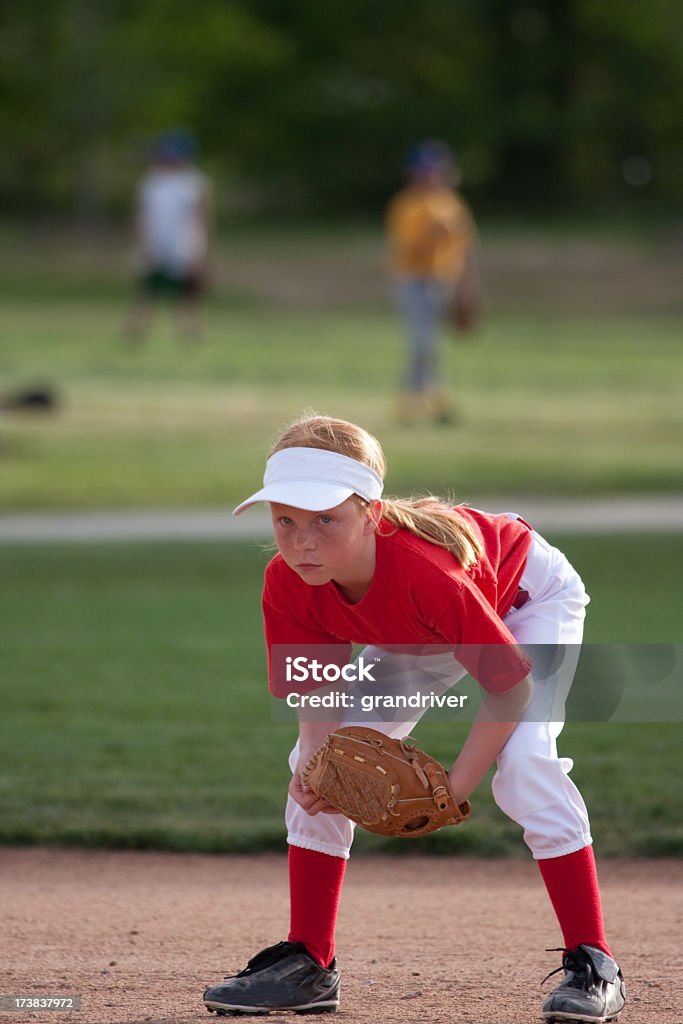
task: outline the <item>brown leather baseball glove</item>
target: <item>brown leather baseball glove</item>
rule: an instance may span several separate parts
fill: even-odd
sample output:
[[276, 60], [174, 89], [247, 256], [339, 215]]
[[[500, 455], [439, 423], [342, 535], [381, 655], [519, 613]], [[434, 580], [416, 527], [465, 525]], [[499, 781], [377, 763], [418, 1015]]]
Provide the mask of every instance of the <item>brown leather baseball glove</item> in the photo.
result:
[[471, 336], [479, 326], [481, 318], [481, 305], [478, 295], [472, 291], [467, 289], [457, 290], [447, 310], [447, 321], [458, 337], [464, 335]]
[[340, 728], [329, 736], [324, 744], [313, 756], [302, 773], [302, 781], [346, 816], [369, 831], [382, 835], [415, 838], [449, 825], [461, 824], [470, 814], [469, 802], [458, 805], [452, 796], [446, 771], [443, 766], [415, 746], [410, 739], [396, 740], [368, 727], [351, 726]]

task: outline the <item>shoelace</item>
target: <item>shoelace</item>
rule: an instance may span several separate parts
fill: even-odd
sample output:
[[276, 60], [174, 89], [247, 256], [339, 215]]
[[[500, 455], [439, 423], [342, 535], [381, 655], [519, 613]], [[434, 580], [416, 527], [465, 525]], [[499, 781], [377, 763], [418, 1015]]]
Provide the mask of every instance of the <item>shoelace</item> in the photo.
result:
[[[586, 975], [589, 981], [592, 973], [590, 961], [586, 954], [578, 950], [570, 950], [564, 947], [557, 947], [545, 950], [549, 952], [553, 952], [558, 951], [563, 953], [563, 958], [561, 966], [548, 973], [541, 983], [543, 985], [551, 977], [563, 970], [571, 971], [576, 975]], [[577, 976], [568, 982], [568, 987], [586, 988]]]
[[298, 944], [291, 943], [286, 941], [282, 941], [274, 945], [263, 950], [254, 956], [248, 963], [246, 968], [234, 975], [225, 975], [224, 981], [247, 976], [274, 963], [276, 963], [290, 952], [298, 951]]

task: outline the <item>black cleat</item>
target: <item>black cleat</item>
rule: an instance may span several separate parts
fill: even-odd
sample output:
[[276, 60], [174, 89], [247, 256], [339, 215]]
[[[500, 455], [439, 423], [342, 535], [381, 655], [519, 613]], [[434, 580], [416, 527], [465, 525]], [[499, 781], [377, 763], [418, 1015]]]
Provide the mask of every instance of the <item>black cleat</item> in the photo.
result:
[[[543, 1013], [547, 1024], [561, 1024], [568, 1021], [602, 1024], [616, 1020], [625, 1003], [625, 985], [620, 969], [614, 960], [601, 950], [587, 945], [581, 945], [573, 950], [564, 949], [562, 967], [556, 970], [565, 970], [565, 980], [544, 1000]], [[547, 977], [558, 972], [553, 971]]]
[[304, 944], [283, 941], [265, 949], [249, 960], [247, 967], [237, 975], [227, 977], [223, 983], [207, 989], [203, 998], [207, 1010], [222, 1015], [248, 1015], [265, 1016], [272, 1012], [290, 1011], [301, 1014], [335, 1013], [339, 1005], [340, 976], [334, 960], [328, 968], [324, 968], [311, 958]]

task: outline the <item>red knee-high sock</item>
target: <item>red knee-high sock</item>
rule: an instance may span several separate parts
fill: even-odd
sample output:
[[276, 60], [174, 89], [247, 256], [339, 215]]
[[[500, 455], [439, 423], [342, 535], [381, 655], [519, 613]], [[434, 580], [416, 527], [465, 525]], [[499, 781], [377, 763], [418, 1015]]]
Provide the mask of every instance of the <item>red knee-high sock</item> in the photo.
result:
[[326, 968], [334, 958], [334, 941], [337, 913], [346, 864], [345, 859], [290, 845], [289, 851], [290, 905], [290, 932], [288, 938], [290, 942], [302, 942], [316, 961]]
[[593, 946], [612, 956], [605, 937], [600, 894], [596, 866], [592, 846], [588, 846], [569, 855], [537, 861], [562, 931], [566, 949], [573, 949], [582, 944]]

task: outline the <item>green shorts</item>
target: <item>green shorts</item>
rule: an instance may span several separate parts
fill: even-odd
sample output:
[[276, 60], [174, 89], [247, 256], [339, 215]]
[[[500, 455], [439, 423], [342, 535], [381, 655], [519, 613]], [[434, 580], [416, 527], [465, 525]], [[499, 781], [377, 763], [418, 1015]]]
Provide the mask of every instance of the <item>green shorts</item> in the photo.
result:
[[203, 282], [200, 274], [196, 273], [177, 274], [170, 271], [166, 268], [157, 267], [144, 273], [141, 283], [143, 291], [157, 298], [181, 299], [194, 298], [200, 295], [203, 290]]

